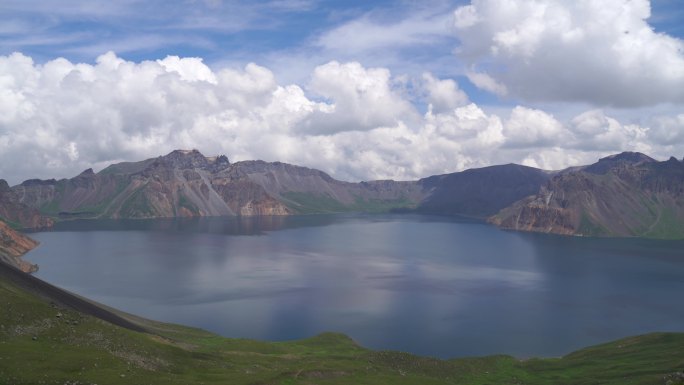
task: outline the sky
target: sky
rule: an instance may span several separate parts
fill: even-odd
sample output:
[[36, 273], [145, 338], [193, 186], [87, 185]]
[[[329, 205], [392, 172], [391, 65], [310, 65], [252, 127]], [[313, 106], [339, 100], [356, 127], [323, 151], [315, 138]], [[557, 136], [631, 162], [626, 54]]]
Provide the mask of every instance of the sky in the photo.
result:
[[541, 0], [379, 1], [283, 0], [243, 1], [215, 0], [118, 0], [1, 0], [0, 5], [0, 177], [13, 185], [30, 178], [70, 178], [91, 167], [97, 171], [112, 163], [157, 157], [176, 149], [197, 149], [207, 156], [225, 154], [232, 162], [253, 159], [286, 162], [320, 169], [341, 180], [412, 179], [497, 164], [516, 163], [552, 170], [594, 162], [600, 157], [624, 151], [639, 151], [661, 160], [684, 157], [684, 7], [679, 0]]

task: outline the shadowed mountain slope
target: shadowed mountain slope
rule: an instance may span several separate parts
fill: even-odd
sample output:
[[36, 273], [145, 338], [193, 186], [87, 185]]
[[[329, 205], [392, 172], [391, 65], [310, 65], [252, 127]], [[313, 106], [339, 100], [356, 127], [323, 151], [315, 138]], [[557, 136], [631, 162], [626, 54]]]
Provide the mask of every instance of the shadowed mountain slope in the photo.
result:
[[418, 206], [417, 211], [425, 213], [448, 215], [463, 215], [481, 217], [490, 216], [520, 199], [536, 193], [541, 185], [550, 178], [549, 173], [535, 168], [512, 164], [495, 166], [476, 169], [472, 169], [457, 173], [434, 176], [420, 180], [423, 186], [434, 189], [432, 193]]

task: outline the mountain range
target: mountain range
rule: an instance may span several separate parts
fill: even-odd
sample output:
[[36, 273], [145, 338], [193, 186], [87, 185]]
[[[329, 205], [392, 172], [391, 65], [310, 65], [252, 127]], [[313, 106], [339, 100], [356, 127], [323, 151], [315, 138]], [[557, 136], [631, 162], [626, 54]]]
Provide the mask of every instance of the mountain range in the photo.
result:
[[355, 183], [340, 181], [319, 170], [277, 162], [252, 161], [230, 162], [226, 156], [207, 157], [196, 150], [176, 150], [166, 155], [141, 161], [114, 164], [96, 173], [91, 168], [70, 179], [50, 180], [31, 179], [12, 187], [0, 179], [0, 218], [16, 228], [46, 228], [56, 220], [76, 218], [153, 218], [169, 217], [284, 215], [347, 212], [370, 212], [393, 211], [465, 216], [484, 219], [505, 229], [588, 236], [637, 236], [659, 238], [684, 238], [684, 162], [675, 159], [659, 162], [643, 154], [626, 152], [600, 159], [597, 163], [558, 171], [547, 171], [515, 164], [499, 165], [428, 177], [414, 181], [379, 180]]
[[9, 189], [3, 196], [16, 207], [35, 210], [48, 217], [57, 219], [80, 218], [147, 218], [238, 215], [244, 216], [263, 215], [281, 215], [362, 211], [370, 212], [402, 209], [426, 212], [467, 215], [484, 218], [520, 199], [536, 192], [542, 182], [548, 180], [548, 173], [533, 168], [515, 165], [496, 166], [450, 174], [434, 176], [416, 181], [399, 181], [385, 180], [353, 183], [336, 180], [322, 171], [278, 162], [248, 161], [230, 163], [226, 156], [206, 157], [196, 150], [176, 150], [166, 155], [137, 162], [125, 162], [112, 165], [97, 173], [89, 169], [70, 179], [50, 180], [31, 179]]

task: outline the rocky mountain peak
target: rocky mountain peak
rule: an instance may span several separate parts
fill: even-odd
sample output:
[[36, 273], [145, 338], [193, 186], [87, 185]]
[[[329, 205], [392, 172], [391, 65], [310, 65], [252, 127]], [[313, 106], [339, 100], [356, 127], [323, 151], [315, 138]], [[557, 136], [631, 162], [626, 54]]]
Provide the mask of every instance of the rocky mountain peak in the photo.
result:
[[92, 168], [89, 168], [85, 170], [80, 174], [79, 173], [78, 177], [91, 177], [95, 175], [95, 174]]
[[618, 154], [613, 155], [600, 159], [599, 162], [604, 161], [622, 161], [630, 163], [655, 162], [656, 160], [642, 153], [638, 152], [623, 152]]
[[175, 150], [166, 155], [159, 158], [159, 159], [163, 164], [172, 168], [184, 169], [203, 168], [209, 167], [210, 163], [207, 158], [196, 149], [190, 150]]
[[585, 168], [584, 171], [595, 174], [605, 174], [610, 169], [624, 165], [633, 165], [656, 162], [656, 160], [642, 153], [636, 152], [622, 152], [622, 153], [609, 156], [602, 158], [596, 163]]
[[53, 179], [42, 180], [40, 179], [29, 179], [24, 181], [19, 185], [23, 187], [40, 186], [44, 186], [55, 185], [57, 182], [57, 180], [53, 178]]
[[208, 157], [207, 160], [210, 163], [212, 172], [216, 172], [222, 170], [226, 168], [231, 165], [230, 164], [229, 159], [224, 155], [221, 155], [213, 157]]

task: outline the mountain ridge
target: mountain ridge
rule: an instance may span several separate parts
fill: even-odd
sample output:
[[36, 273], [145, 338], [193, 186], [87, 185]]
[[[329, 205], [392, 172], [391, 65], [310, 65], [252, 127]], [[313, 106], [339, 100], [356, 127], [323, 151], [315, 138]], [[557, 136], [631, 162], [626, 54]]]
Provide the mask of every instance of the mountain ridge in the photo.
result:
[[[91, 168], [70, 179], [27, 180], [11, 188], [19, 203], [46, 216], [59, 219], [82, 218], [152, 218], [202, 216], [226, 216], [283, 215], [356, 211], [374, 212], [379, 211], [405, 210], [426, 213], [436, 213], [435, 206], [447, 197], [458, 194], [459, 206], [446, 213], [485, 218], [497, 210], [533, 192], [547, 177], [544, 171], [516, 165], [493, 166], [409, 181], [380, 180], [376, 181], [348, 182], [337, 180], [320, 170], [283, 163], [253, 160], [231, 163], [225, 155], [206, 157], [197, 150], [175, 150], [166, 155], [135, 162], [123, 162], [111, 165], [96, 173]], [[468, 180], [469, 189], [462, 189], [454, 180]], [[485, 177], [493, 172], [499, 177]], [[495, 194], [482, 194], [490, 191], [499, 191]]]
[[231, 163], [225, 155], [206, 157], [197, 150], [175, 150], [166, 155], [139, 161], [113, 164], [96, 173], [91, 168], [70, 179], [27, 180], [11, 188], [0, 180], [0, 218], [10, 222], [16, 228], [47, 228], [54, 219], [89, 218], [157, 218], [211, 216], [254, 216], [349, 212], [353, 211], [372, 212], [397, 211], [444, 215], [458, 215], [484, 219], [504, 229], [552, 233], [565, 235], [670, 238], [684, 238], [684, 163], [673, 157], [666, 161], [658, 161], [639, 152], [625, 152], [600, 158], [596, 163], [553, 172], [515, 164], [498, 165], [433, 176], [411, 181], [388, 180], [349, 182], [337, 180], [320, 170], [283, 163], [250, 160]]

